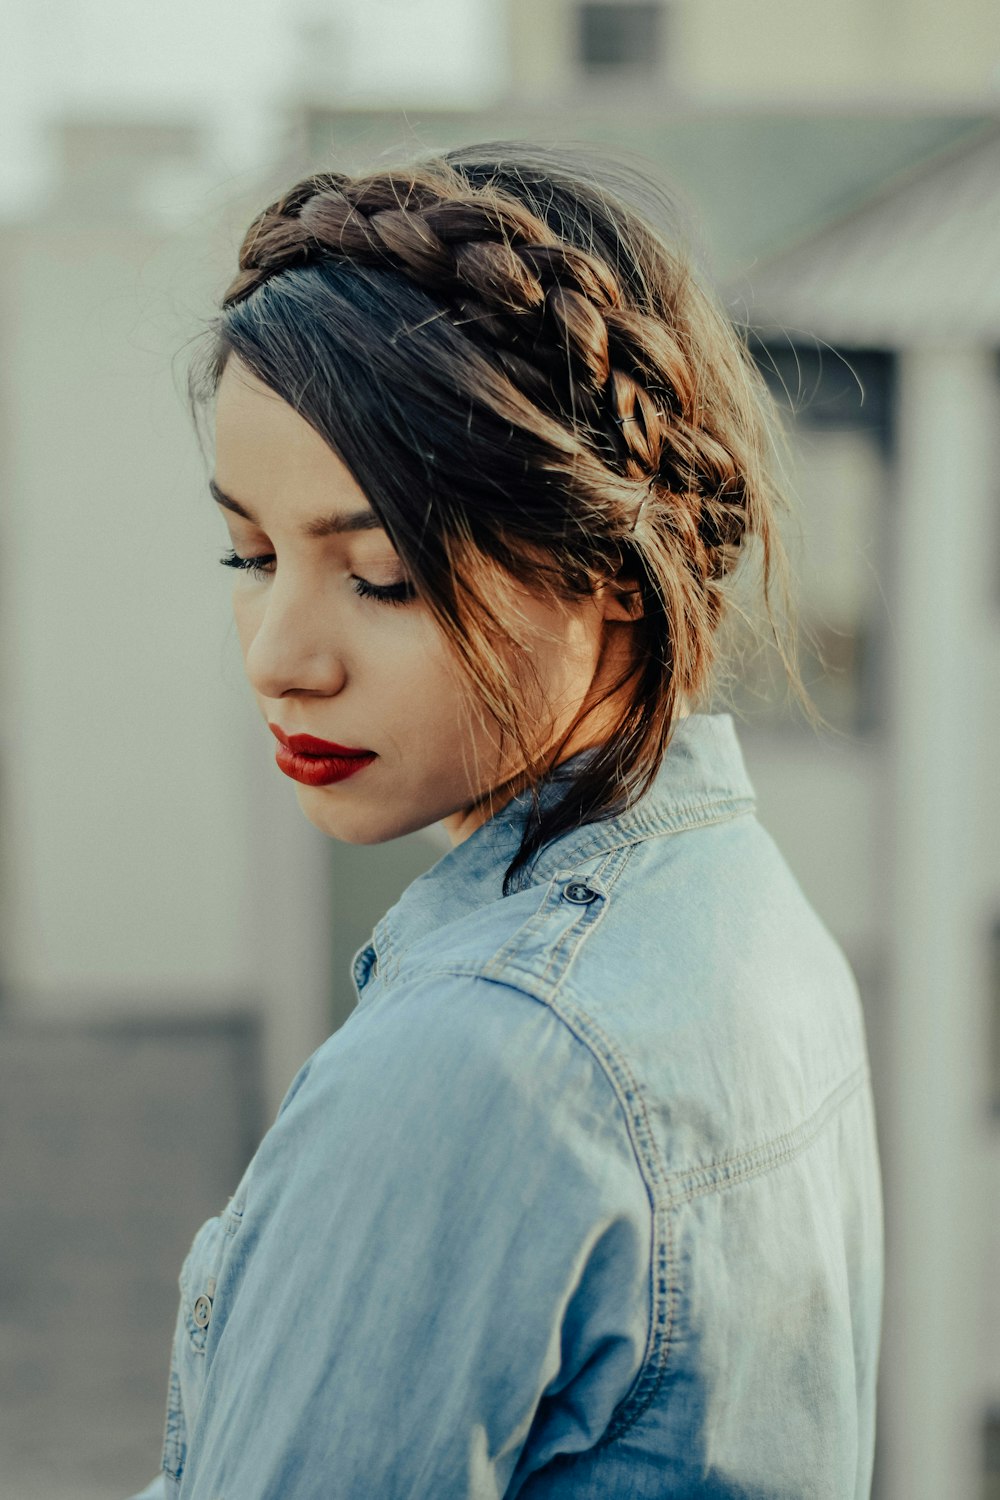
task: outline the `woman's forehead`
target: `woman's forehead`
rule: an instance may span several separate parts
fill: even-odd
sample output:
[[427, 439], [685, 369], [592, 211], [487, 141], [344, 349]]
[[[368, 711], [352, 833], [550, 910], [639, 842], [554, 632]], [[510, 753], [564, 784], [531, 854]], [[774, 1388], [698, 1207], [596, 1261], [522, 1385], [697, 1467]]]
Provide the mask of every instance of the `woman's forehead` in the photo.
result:
[[215, 412], [216, 472], [208, 487], [218, 504], [260, 526], [278, 509], [285, 520], [308, 536], [323, 537], [350, 531], [374, 530], [382, 524], [348, 466], [305, 418], [250, 371], [229, 361], [219, 382]]

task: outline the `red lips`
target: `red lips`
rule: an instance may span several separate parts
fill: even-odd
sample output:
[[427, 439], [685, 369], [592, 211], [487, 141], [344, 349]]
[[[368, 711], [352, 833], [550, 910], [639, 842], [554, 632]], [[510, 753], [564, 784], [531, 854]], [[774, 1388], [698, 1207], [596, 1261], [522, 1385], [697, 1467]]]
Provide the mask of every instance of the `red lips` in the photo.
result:
[[280, 743], [275, 755], [277, 766], [287, 775], [303, 784], [318, 786], [340, 781], [358, 772], [377, 758], [374, 752], [363, 748], [347, 747], [306, 734], [288, 734], [277, 725], [269, 722], [269, 727]]

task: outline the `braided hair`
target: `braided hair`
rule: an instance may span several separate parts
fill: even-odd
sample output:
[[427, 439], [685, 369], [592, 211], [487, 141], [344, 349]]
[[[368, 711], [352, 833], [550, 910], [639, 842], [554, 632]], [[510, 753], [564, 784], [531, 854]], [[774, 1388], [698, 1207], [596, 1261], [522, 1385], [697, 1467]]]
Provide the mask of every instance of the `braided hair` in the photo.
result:
[[[504, 893], [526, 876], [534, 854], [567, 828], [615, 813], [648, 787], [668, 746], [680, 699], [693, 700], [708, 690], [731, 576], [753, 536], [762, 546], [764, 600], [786, 669], [798, 681], [791, 653], [776, 631], [768, 588], [786, 562], [776, 530], [784, 499], [770, 476], [768, 457], [773, 418], [765, 386], [735, 329], [700, 283], [686, 257], [635, 207], [595, 175], [594, 155], [496, 143], [447, 153], [402, 169], [310, 174], [268, 206], [249, 224], [202, 362], [191, 369], [193, 403], [210, 398], [233, 354], [312, 424], [356, 477], [506, 745], [513, 745], [534, 798], [519, 849], [505, 875]], [[516, 630], [492, 608], [498, 579], [512, 576], [551, 598], [580, 599], [611, 578], [632, 583], [636, 602], [635, 661], [609, 692], [634, 684], [616, 732], [565, 777], [561, 799], [541, 806], [536, 789], [574, 730], [541, 756], [512, 697], [509, 664], [521, 650]]]

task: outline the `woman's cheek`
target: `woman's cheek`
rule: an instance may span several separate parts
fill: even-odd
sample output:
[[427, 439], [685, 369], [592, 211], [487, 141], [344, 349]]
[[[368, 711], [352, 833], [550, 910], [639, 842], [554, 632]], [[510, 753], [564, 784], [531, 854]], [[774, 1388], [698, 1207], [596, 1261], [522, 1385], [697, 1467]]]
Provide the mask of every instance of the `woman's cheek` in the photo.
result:
[[440, 630], [426, 611], [408, 606], [383, 606], [379, 646], [387, 652], [386, 665], [416, 695], [429, 692], [435, 697], [457, 697], [460, 691], [459, 676]]
[[246, 590], [238, 583], [233, 587], [232, 602], [232, 611], [234, 622], [242, 653], [245, 659], [257, 631], [262, 605], [254, 603], [248, 596]]

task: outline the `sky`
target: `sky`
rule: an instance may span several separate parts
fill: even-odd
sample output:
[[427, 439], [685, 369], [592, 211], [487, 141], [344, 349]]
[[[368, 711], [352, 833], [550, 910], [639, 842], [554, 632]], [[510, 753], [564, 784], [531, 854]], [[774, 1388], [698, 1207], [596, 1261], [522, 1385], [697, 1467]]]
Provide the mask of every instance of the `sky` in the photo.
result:
[[231, 0], [171, 0], [168, 5], [144, 5], [132, 0], [0, 0], [0, 207], [27, 201], [37, 192], [46, 169], [45, 121], [68, 112], [119, 118], [130, 114], [204, 120], [214, 153], [234, 171], [252, 167], [265, 147], [283, 103], [309, 86], [357, 103], [472, 103], [497, 87], [504, 60], [498, 0]]

